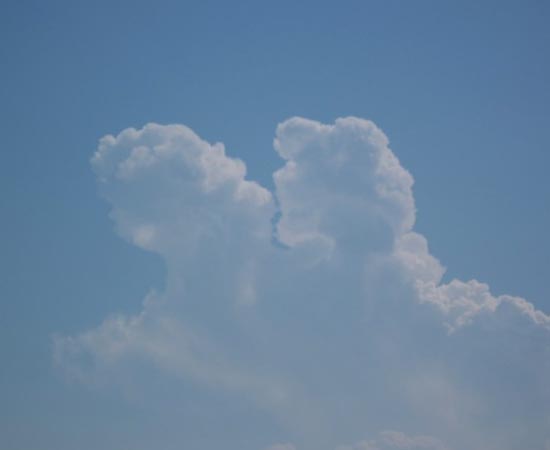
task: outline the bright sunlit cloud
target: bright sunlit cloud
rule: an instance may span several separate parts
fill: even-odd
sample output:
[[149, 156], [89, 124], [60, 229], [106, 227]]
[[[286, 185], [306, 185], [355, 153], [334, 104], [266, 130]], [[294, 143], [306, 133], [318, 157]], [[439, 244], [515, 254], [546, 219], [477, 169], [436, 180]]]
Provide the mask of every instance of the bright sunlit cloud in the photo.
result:
[[277, 125], [274, 147], [284, 163], [274, 174], [274, 193], [247, 178], [245, 162], [227, 156], [223, 144], [209, 144], [184, 125], [148, 125], [103, 138], [91, 162], [118, 234], [132, 244], [161, 256], [166, 266], [165, 289], [147, 294], [141, 311], [132, 316], [112, 315], [94, 329], [55, 339], [55, 360], [72, 376], [88, 384], [101, 380], [121, 385], [143, 363], [160, 374], [216, 392], [232, 392], [289, 431], [289, 443], [275, 444], [269, 450], [495, 449], [510, 436], [537, 435], [542, 443], [550, 437], [550, 394], [547, 381], [550, 376], [550, 317], [523, 298], [493, 294], [487, 285], [476, 280], [443, 282], [445, 268], [430, 251], [427, 238], [414, 231], [416, 213], [412, 175], [401, 165], [384, 133], [371, 121], [350, 117], [327, 124], [296, 117]]

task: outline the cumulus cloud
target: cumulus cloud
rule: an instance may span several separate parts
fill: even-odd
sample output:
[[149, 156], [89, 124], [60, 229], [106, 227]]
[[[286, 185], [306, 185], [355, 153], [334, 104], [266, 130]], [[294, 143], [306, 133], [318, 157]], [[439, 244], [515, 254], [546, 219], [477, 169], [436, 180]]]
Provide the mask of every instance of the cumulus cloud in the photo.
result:
[[[294, 117], [278, 125], [273, 146], [284, 162], [274, 175], [274, 193], [246, 178], [246, 164], [226, 155], [223, 145], [207, 143], [186, 126], [149, 124], [140, 130], [132, 129], [104, 137], [91, 161], [103, 196], [110, 204], [116, 231], [130, 243], [161, 256], [166, 263], [166, 284], [162, 292], [150, 292], [136, 316], [111, 316], [94, 329], [55, 339], [55, 359], [67, 372], [84, 381], [124, 379], [139, 364], [148, 365], [159, 373], [218, 392], [233, 392], [242, 400], [266, 412], [296, 439], [283, 437], [275, 449], [333, 450], [495, 448], [541, 447], [548, 438], [550, 355], [550, 317], [523, 298], [493, 294], [487, 285], [476, 280], [441, 282], [446, 269], [429, 250], [427, 238], [414, 231], [415, 213], [413, 178], [390, 149], [387, 137], [373, 122], [357, 118], [342, 118], [329, 125]], [[407, 434], [386, 429], [416, 430]], [[375, 440], [360, 440], [377, 432]], [[341, 442], [359, 442], [346, 448]], [[430, 435], [443, 437], [445, 444]]]

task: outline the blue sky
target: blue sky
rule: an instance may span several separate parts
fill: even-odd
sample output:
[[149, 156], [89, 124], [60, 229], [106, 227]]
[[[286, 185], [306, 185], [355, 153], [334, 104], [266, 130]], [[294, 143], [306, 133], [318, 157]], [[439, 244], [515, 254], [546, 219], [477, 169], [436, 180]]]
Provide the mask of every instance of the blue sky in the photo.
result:
[[[548, 54], [550, 8], [546, 2], [251, 2], [3, 2], [0, 19], [2, 155], [0, 202], [2, 206], [2, 312], [0, 316], [0, 444], [13, 449], [217, 448], [263, 450], [278, 443], [302, 450], [340, 445], [386, 449], [404, 432], [411, 448], [441, 448], [417, 437], [429, 434], [455, 450], [461, 443], [451, 426], [437, 434], [420, 418], [407, 420], [389, 412], [377, 418], [353, 403], [354, 419], [334, 424], [334, 442], [314, 442], [310, 428], [320, 427], [313, 415], [308, 421], [289, 418], [255, 394], [189, 378], [187, 368], [172, 372], [149, 362], [115, 365], [84, 383], [67, 374], [67, 362], [55, 362], [55, 344], [72, 335], [93, 362], [103, 353], [77, 340], [88, 330], [97, 330], [112, 313], [134, 318], [151, 288], [169, 305], [178, 294], [178, 274], [191, 271], [198, 284], [191, 289], [201, 306], [163, 309], [160, 317], [192, 318], [215, 344], [216, 336], [230, 347], [222, 351], [235, 373], [261, 364], [253, 355], [238, 353], [236, 332], [224, 329], [204, 287], [213, 264], [224, 276], [220, 283], [244, 276], [228, 269], [236, 262], [204, 250], [193, 267], [173, 253], [131, 244], [133, 233], [115, 230], [121, 219], [108, 217], [116, 207], [141, 217], [129, 199], [141, 192], [133, 183], [105, 191], [89, 163], [102, 136], [151, 123], [185, 125], [208, 143], [223, 142], [228, 156], [245, 161], [249, 178], [281, 198], [285, 189], [304, 194], [303, 203], [310, 203], [308, 186], [276, 186], [271, 175], [289, 160], [272, 149], [277, 125], [296, 115], [329, 125], [340, 117], [355, 116], [373, 121], [389, 139], [389, 147], [414, 179], [415, 230], [429, 241], [429, 250], [447, 269], [442, 281], [475, 279], [488, 284], [492, 295], [520, 296], [542, 311], [549, 312], [550, 185], [547, 181], [550, 64]], [[491, 406], [468, 437], [469, 448], [492, 448], [506, 434], [506, 446], [523, 445], [527, 429], [534, 449], [546, 444], [542, 420], [550, 414], [530, 399], [548, 399], [548, 385], [534, 383], [514, 401], [526, 410], [510, 418], [498, 415], [498, 394], [537, 373], [550, 373], [536, 362], [550, 338], [531, 324], [509, 325], [505, 313], [485, 328], [474, 323], [462, 328], [461, 343], [430, 345], [429, 363], [449, 371], [454, 362], [435, 356], [452, 350], [467, 356], [457, 359], [454, 375], [462, 388]], [[311, 335], [288, 324], [292, 304], [262, 312], [276, 323], [287, 324], [297, 342], [296, 355], [261, 362], [298, 385], [307, 378], [299, 361], [310, 339], [330, 336], [319, 321], [311, 320]], [[266, 281], [257, 288], [268, 298], [320, 295], [323, 277], [335, 278], [334, 297], [357, 300], [357, 288], [340, 270], [324, 268], [305, 275], [301, 267], [294, 292], [280, 292]], [[329, 200], [315, 207], [365, 227], [353, 237], [360, 248], [361, 233], [386, 239], [357, 209], [337, 213]], [[504, 370], [491, 390], [485, 384], [484, 362], [479, 341], [514, 350], [499, 352], [492, 367]], [[308, 245], [288, 266], [330, 260], [327, 240]], [[284, 284], [293, 277], [277, 268], [280, 256], [259, 256], [254, 246], [250, 258], [267, 273]], [[289, 247], [302, 245], [303, 225], [280, 221], [279, 239]], [[253, 225], [227, 218], [233, 244]], [[322, 192], [327, 198], [348, 184], [336, 177]], [[285, 204], [290, 216], [299, 211], [297, 194], [291, 194]], [[361, 390], [380, 409], [384, 403], [372, 387]], [[424, 346], [438, 332], [430, 327], [414, 344]], [[300, 133], [322, 143], [316, 128], [303, 125]], [[328, 148], [350, 138], [347, 131], [337, 131]], [[335, 314], [335, 328], [347, 326], [348, 314]], [[504, 434], [497, 423], [515, 424], [520, 431]], [[344, 406], [350, 393], [334, 389], [334, 397]], [[171, 132], [163, 127], [152, 134], [161, 143]], [[161, 179], [139, 188], [154, 195]], [[315, 231], [326, 237], [341, 233], [330, 227]], [[503, 369], [517, 367], [520, 349], [525, 372]], [[227, 204], [220, 203], [221, 217], [232, 217]], [[507, 346], [513, 336], [524, 336], [525, 342]], [[319, 378], [319, 388], [332, 393], [326, 379]], [[332, 399], [318, 399], [323, 409], [334, 403]], [[334, 384], [344, 383], [341, 372], [333, 374]], [[364, 436], [359, 432], [359, 417], [365, 417]], [[472, 415], [471, 404], [455, 414]], [[471, 364], [476, 369], [467, 375], [462, 369]], [[326, 342], [343, 345], [342, 337]], [[326, 355], [310, 362], [322, 365]], [[452, 320], [431, 318], [429, 324]], [[358, 379], [349, 385], [362, 389]], [[484, 442], [483, 433], [496, 437]], [[319, 167], [307, 158], [307, 167]], [[277, 355], [283, 348], [269, 347]], [[397, 240], [403, 232], [392, 230]]]

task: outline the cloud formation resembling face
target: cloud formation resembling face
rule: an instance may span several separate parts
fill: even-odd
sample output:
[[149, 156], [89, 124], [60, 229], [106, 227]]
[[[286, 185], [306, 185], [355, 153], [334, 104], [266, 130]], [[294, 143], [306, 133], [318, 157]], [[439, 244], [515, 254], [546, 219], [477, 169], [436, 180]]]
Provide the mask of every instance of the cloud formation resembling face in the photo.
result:
[[142, 311], [133, 316], [112, 315], [94, 330], [55, 339], [55, 358], [69, 373], [84, 381], [107, 379], [119, 384], [143, 364], [159, 374], [214, 393], [231, 392], [285, 430], [275, 450], [495, 449], [544, 448], [550, 437], [550, 317], [522, 298], [492, 295], [488, 286], [475, 280], [442, 282], [445, 269], [429, 251], [426, 238], [413, 230], [416, 215], [411, 176], [390, 149], [386, 135], [371, 121], [348, 117], [329, 125], [294, 117], [278, 125], [273, 146], [285, 163], [274, 175], [274, 193], [247, 179], [245, 163], [227, 156], [222, 144], [210, 145], [185, 126], [148, 124], [140, 130], [132, 129], [104, 137], [91, 161], [103, 195], [112, 206], [111, 215], [120, 237], [163, 258], [167, 269], [165, 289], [147, 294]]

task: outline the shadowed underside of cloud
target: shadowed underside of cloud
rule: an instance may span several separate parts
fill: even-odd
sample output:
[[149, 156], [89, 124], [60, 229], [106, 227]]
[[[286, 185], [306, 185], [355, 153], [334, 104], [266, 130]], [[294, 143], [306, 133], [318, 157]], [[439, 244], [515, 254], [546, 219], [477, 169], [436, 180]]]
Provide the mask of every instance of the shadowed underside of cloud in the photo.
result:
[[[140, 130], [132, 129], [104, 137], [91, 161], [103, 195], [112, 206], [111, 216], [122, 239], [161, 256], [167, 267], [164, 292], [150, 292], [137, 316], [110, 316], [97, 328], [75, 336], [55, 338], [55, 360], [76, 378], [86, 381], [123, 379], [138, 363], [153, 366], [158, 372], [218, 392], [229, 391], [270, 415], [287, 430], [294, 444], [278, 444], [272, 449], [338, 450], [542, 448], [549, 435], [550, 405], [550, 317], [522, 298], [492, 295], [488, 286], [475, 280], [441, 283], [445, 269], [429, 251], [427, 239], [413, 230], [416, 215], [411, 178], [388, 146], [388, 138], [372, 122], [352, 117], [327, 125], [301, 118], [292, 118], [278, 125], [274, 147], [285, 163], [274, 175], [274, 193], [247, 179], [245, 163], [227, 156], [222, 144], [210, 145], [185, 126], [148, 124]], [[408, 433], [380, 431], [397, 428]]]

